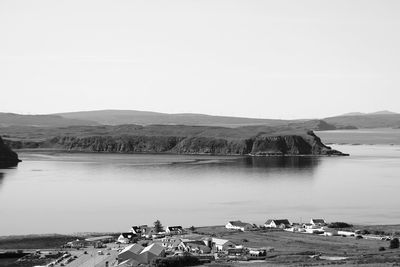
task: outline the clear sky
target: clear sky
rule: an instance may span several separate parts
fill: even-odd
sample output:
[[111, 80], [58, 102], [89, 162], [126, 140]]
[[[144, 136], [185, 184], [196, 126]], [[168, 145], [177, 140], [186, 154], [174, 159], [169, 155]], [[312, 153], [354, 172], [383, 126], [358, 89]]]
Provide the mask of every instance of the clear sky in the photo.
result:
[[123, 109], [146, 110], [173, 113], [186, 112], [266, 118], [315, 118], [355, 111], [369, 112], [386, 109], [400, 113], [400, 1], [336, 0], [294, 1], [242, 0], [179, 1], [87, 0], [0, 0], [0, 111], [33, 114], [102, 109]]

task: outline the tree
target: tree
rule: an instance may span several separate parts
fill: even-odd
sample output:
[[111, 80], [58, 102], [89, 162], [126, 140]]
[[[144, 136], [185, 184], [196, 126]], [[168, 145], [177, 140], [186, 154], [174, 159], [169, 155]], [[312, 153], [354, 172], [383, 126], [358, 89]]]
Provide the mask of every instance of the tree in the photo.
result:
[[192, 226], [188, 229], [191, 231], [195, 231], [196, 228], [193, 226]]
[[160, 221], [158, 220], [157, 219], [154, 223], [154, 228], [156, 233], [163, 232], [164, 230], [162, 225]]
[[389, 247], [390, 249], [394, 249], [399, 248], [399, 240], [398, 238], [394, 238], [390, 241], [390, 245]]

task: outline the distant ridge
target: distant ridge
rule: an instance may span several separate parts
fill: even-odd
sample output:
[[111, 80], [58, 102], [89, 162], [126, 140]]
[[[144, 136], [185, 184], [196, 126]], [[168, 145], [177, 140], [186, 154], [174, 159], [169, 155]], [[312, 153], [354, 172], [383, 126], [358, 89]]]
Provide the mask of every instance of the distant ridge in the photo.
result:
[[327, 123], [332, 124], [339, 128], [353, 128], [351, 127], [358, 128], [400, 128], [400, 114], [391, 111], [383, 110], [384, 111], [379, 111], [371, 113], [364, 113], [354, 112], [345, 114], [338, 116], [326, 118], [322, 119]]
[[110, 126], [132, 124], [145, 126], [148, 125], [178, 125], [201, 126], [213, 126], [235, 128], [245, 126], [267, 126], [271, 127], [288, 125], [309, 122], [313, 125], [317, 120], [320, 125], [318, 128], [327, 130], [344, 129], [369, 128], [400, 128], [400, 114], [386, 110], [369, 113], [353, 112], [322, 119], [302, 119], [292, 120], [249, 118], [241, 117], [219, 116], [191, 113], [183, 113], [171, 114], [147, 111], [127, 110], [96, 110], [94, 111], [85, 111], [40, 115], [25, 115], [10, 113], [0, 113], [0, 127], [23, 126], [48, 127], [87, 126], [106, 125], [112, 125]]
[[336, 117], [343, 116], [357, 116], [374, 115], [399, 115], [399, 113], [394, 112], [386, 110], [381, 110], [383, 111], [378, 111], [370, 113], [354, 112], [346, 113], [338, 116]]
[[56, 115], [24, 115], [12, 113], [0, 113], [0, 127], [17, 126], [25, 126], [48, 127], [59, 127], [72, 126], [87, 125], [94, 126], [99, 124], [90, 120], [71, 119]]
[[299, 121], [297, 120], [262, 119], [256, 118], [233, 117], [225, 116], [216, 116], [203, 114], [189, 113], [183, 113], [171, 114], [146, 111], [128, 110], [98, 110], [94, 111], [86, 111], [52, 114], [68, 119], [87, 120], [95, 122], [99, 124], [108, 125], [136, 124], [141, 125], [163, 124], [166, 125], [186, 125], [236, 127], [251, 125], [261, 125], [276, 126], [285, 125], [289, 123]]

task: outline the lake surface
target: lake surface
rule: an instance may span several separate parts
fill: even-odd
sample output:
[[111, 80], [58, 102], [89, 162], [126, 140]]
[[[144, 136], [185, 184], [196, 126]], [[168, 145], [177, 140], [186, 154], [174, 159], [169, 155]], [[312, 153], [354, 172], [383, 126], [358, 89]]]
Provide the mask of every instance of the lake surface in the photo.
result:
[[351, 157], [302, 157], [268, 158], [167, 155], [145, 155], [19, 152], [23, 161], [17, 168], [0, 170], [0, 235], [39, 233], [62, 233], [108, 231], [127, 231], [132, 225], [151, 224], [158, 218], [165, 226], [175, 224], [186, 226], [219, 225], [235, 219], [261, 224], [269, 218], [287, 218], [294, 221], [308, 221], [312, 217], [321, 217], [331, 221], [373, 224], [400, 224], [400, 145], [335, 145], [335, 149], [351, 154]]

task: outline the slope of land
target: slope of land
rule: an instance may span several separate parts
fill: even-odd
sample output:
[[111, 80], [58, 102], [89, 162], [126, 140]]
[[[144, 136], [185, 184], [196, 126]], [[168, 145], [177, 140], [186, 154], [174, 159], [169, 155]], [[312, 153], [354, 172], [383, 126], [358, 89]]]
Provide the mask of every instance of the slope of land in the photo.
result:
[[324, 121], [330, 124], [334, 125], [338, 128], [396, 128], [400, 127], [400, 114], [385, 112], [379, 112], [375, 113], [356, 115], [350, 115], [340, 116], [325, 118]]
[[267, 119], [221, 116], [216, 116], [201, 114], [184, 113], [178, 114], [171, 114], [154, 112], [130, 110], [100, 110], [96, 111], [88, 111], [53, 114], [69, 119], [88, 120], [96, 122], [100, 124], [107, 125], [135, 124], [142, 125], [160, 124], [181, 125], [192, 125], [215, 126], [234, 127], [250, 125], [267, 125], [272, 126], [283, 125], [295, 121], [289, 120]]
[[0, 129], [10, 146], [17, 149], [26, 148], [43, 148], [61, 149], [71, 151], [134, 153], [167, 153], [190, 154], [239, 155], [251, 154], [256, 155], [340, 155], [341, 153], [325, 146], [313, 132], [308, 130], [308, 126], [319, 129], [321, 125], [321, 121], [315, 121], [314, 124], [306, 124], [307, 128], [301, 124], [294, 124], [290, 126], [271, 127], [263, 126], [251, 126], [233, 128], [202, 126], [168, 125], [151, 125], [147, 126], [135, 125], [103, 126], [76, 126], [56, 128], [24, 127], [8, 127]]
[[51, 127], [58, 127], [78, 125], [98, 125], [98, 123], [92, 121], [76, 119], [70, 119], [55, 115], [25, 115], [10, 113], [0, 113], [0, 127], [15, 126], [28, 126]]

